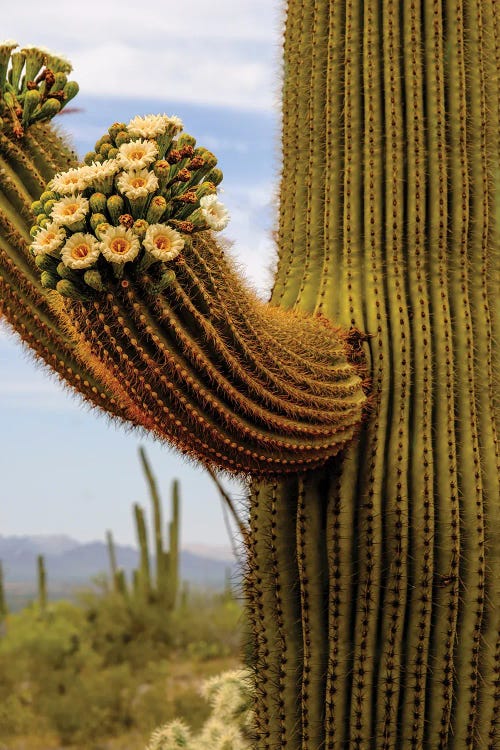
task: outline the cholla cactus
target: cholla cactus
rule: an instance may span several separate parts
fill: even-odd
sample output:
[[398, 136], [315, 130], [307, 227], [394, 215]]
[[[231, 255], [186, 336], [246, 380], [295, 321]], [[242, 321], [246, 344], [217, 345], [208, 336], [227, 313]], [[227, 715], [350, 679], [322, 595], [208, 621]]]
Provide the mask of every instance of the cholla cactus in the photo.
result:
[[199, 733], [195, 736], [183, 722], [174, 721], [155, 731], [152, 736], [146, 750], [176, 750], [181, 747], [190, 750], [250, 750], [252, 738], [255, 732], [253, 724], [253, 692], [251, 674], [248, 670], [233, 670], [205, 681], [201, 690], [202, 695], [209, 701], [212, 707], [212, 714], [207, 720]]

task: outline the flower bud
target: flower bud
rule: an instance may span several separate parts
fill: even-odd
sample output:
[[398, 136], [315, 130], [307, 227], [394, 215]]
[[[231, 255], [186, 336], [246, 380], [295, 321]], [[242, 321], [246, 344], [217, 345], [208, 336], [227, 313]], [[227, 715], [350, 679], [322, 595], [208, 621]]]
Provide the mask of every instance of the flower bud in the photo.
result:
[[110, 216], [113, 224], [117, 225], [119, 222], [119, 218], [124, 212], [125, 205], [122, 197], [118, 195], [113, 195], [108, 198], [107, 203], [107, 209]]
[[66, 279], [62, 279], [57, 283], [56, 288], [57, 292], [66, 297], [79, 300], [86, 300], [90, 297], [83, 290], [72, 281]]
[[90, 196], [89, 201], [90, 210], [91, 210], [93, 214], [104, 214], [106, 210], [107, 204], [107, 200], [106, 195], [100, 192], [95, 192]]
[[90, 219], [90, 225], [93, 231], [97, 234], [97, 228], [101, 225], [106, 224], [108, 227], [107, 221], [107, 217], [102, 213], [93, 213]]
[[47, 253], [40, 253], [35, 256], [35, 264], [40, 270], [55, 273], [58, 264], [58, 260], [53, 256]]
[[49, 201], [58, 199], [56, 195], [53, 191], [49, 190], [43, 192], [40, 197], [40, 201], [44, 204]]
[[41, 201], [37, 200], [38, 201], [34, 201], [31, 205], [31, 209], [32, 213], [36, 216], [43, 214], [45, 215], [45, 212], [44, 207]]
[[60, 72], [55, 73], [53, 87], [54, 91], [63, 91], [67, 83], [67, 77], [64, 72], [60, 71]]
[[63, 89], [64, 97], [64, 102], [68, 102], [74, 98], [78, 94], [79, 90], [79, 84], [75, 81], [70, 81], [66, 83]]
[[33, 117], [33, 121], [45, 120], [53, 118], [61, 109], [61, 102], [54, 98], [48, 98], [42, 105], [37, 114]]
[[150, 223], [142, 219], [138, 219], [140, 220], [135, 221], [131, 230], [142, 240], [145, 236]]
[[33, 115], [35, 111], [40, 104], [41, 98], [40, 93], [35, 89], [26, 92], [24, 99], [22, 120], [22, 124], [26, 126], [30, 123]]
[[108, 128], [108, 133], [112, 141], [114, 142], [118, 133], [122, 131], [126, 131], [127, 129], [127, 125], [123, 123], [117, 122], [116, 122]]
[[119, 131], [121, 132], [118, 132], [115, 138], [115, 144], [117, 148], [118, 148], [125, 143], [131, 142], [132, 138], [132, 137], [128, 132], [124, 131]]
[[154, 224], [159, 222], [161, 218], [164, 214], [167, 207], [167, 202], [163, 196], [155, 196], [151, 201], [150, 205], [147, 212], [146, 219], [150, 224]]
[[83, 278], [86, 285], [99, 292], [105, 291], [105, 286], [102, 280], [101, 274], [98, 270], [94, 269], [89, 270], [85, 271]]
[[59, 276], [58, 275], [44, 269], [41, 274], [40, 279], [42, 287], [49, 289], [56, 289], [57, 284], [59, 280]]

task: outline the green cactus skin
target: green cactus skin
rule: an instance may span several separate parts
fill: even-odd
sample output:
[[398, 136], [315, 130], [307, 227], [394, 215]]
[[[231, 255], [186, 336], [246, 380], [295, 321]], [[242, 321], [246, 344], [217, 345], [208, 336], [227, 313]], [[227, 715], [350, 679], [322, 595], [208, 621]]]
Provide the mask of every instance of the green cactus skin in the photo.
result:
[[137, 574], [138, 587], [140, 598], [148, 602], [152, 597], [152, 587], [150, 565], [150, 557], [144, 511], [137, 503], [133, 507], [135, 520], [137, 539], [139, 547], [140, 557], [140, 565]]
[[[406, 2], [303, 2], [289, 0], [285, 44], [282, 195], [280, 221], [280, 256], [272, 299], [279, 305], [321, 312], [342, 325], [353, 325], [369, 334], [373, 407], [363, 433], [334, 468], [275, 485], [256, 485], [251, 505], [253, 538], [249, 553], [248, 596], [257, 652], [259, 747], [395, 749], [412, 748], [497, 748], [500, 691], [499, 612], [499, 493], [492, 348], [499, 315], [494, 309], [498, 279], [498, 159], [498, 14], [487, 0]], [[283, 515], [288, 519], [288, 550], [276, 526]], [[299, 634], [286, 624], [301, 619]], [[296, 584], [284, 586], [284, 570]], [[295, 515], [295, 533], [287, 514]]]
[[38, 592], [38, 604], [40, 611], [44, 612], [46, 610], [48, 598], [47, 597], [47, 580], [45, 562], [43, 555], [37, 555], [37, 570]]
[[[364, 348], [371, 380], [371, 406], [358, 437], [327, 463], [276, 465], [265, 480], [260, 458], [251, 456], [244, 471], [257, 477], [251, 487], [246, 595], [253, 638], [256, 696], [255, 709], [259, 749], [318, 750], [500, 750], [500, 515], [495, 397], [499, 332], [497, 301], [500, 239], [499, 15], [492, 0], [288, 0], [284, 50], [282, 169], [277, 272], [271, 300], [285, 318], [301, 311], [368, 334]], [[119, 329], [120, 345], [128, 359], [88, 342], [80, 330], [87, 324], [75, 302], [68, 302], [63, 310], [80, 332], [95, 374], [115, 393], [112, 380], [134, 355], [155, 384], [158, 351], [168, 363], [190, 350], [184, 334], [199, 325], [207, 342], [188, 359], [205, 391], [218, 394], [218, 375], [231, 362], [234, 381], [267, 405], [270, 363], [249, 352], [253, 332], [258, 331], [262, 349], [280, 339], [280, 325], [263, 325], [253, 306], [225, 298], [217, 284], [228, 279], [222, 264], [209, 266], [204, 246], [196, 244], [173, 292], [191, 314], [191, 329], [160, 302], [153, 314], [140, 287], [119, 300], [118, 316], [134, 322]], [[101, 343], [110, 332], [99, 317], [114, 314], [111, 303], [87, 316]], [[143, 402], [152, 422], [163, 397], [139, 391], [123, 404]], [[220, 446], [204, 460], [233, 470], [231, 449]], [[226, 356], [224, 330], [238, 343], [240, 357]], [[242, 380], [241, 366], [250, 360], [257, 379]], [[172, 324], [174, 335], [166, 337], [157, 320]], [[215, 305], [220, 314], [213, 330], [207, 322]], [[292, 341], [285, 343], [285, 358], [293, 359]], [[227, 436], [218, 422], [213, 432]]]

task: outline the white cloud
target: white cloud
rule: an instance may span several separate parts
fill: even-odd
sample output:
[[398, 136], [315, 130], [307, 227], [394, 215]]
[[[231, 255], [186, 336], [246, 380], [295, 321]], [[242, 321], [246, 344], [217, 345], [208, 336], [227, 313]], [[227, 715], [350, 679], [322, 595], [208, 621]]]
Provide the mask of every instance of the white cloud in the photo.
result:
[[216, 3], [208, 3], [203, 0], [191, 0], [188, 4], [146, 0], [139, 5], [131, 0], [106, 2], [95, 0], [73, 4], [69, 16], [67, 2], [56, 0], [45, 6], [41, 15], [39, 3], [29, 1], [11, 5], [4, 33], [22, 43], [38, 43], [60, 52], [73, 61], [75, 78], [85, 93], [132, 97], [162, 97], [168, 95], [168, 99], [259, 110], [273, 107], [279, 57], [280, 13], [281, 3], [276, 0], [239, 0], [236, 11], [233, 0], [220, 0]]

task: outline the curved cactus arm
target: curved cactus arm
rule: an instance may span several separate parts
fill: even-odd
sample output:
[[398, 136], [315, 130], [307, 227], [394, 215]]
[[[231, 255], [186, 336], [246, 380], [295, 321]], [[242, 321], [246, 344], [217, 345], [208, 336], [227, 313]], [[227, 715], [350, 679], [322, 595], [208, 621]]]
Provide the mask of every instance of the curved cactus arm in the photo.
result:
[[[184, 133], [179, 119], [154, 116], [112, 125], [80, 168], [48, 125], [31, 124], [23, 114], [6, 123], [0, 141], [3, 176], [0, 198], [0, 309], [30, 346], [71, 385], [103, 409], [174, 443], [180, 450], [208, 464], [237, 473], [270, 474], [320, 466], [354, 438], [367, 401], [366, 386], [359, 366], [360, 336], [335, 327], [324, 318], [285, 312], [259, 301], [241, 282], [211, 230], [224, 227], [227, 213], [216, 199], [216, 186], [222, 177], [213, 155]], [[16, 123], [20, 116], [25, 125], [20, 132]], [[118, 254], [126, 246], [126, 264]]]
[[[11, 54], [17, 45], [8, 42], [0, 46], [0, 175], [0, 314], [19, 335], [25, 344], [75, 391], [84, 395], [88, 402], [124, 419], [125, 415], [124, 399], [98, 381], [79, 355], [71, 339], [69, 321], [56, 314], [29, 249], [31, 240], [30, 231], [34, 218], [31, 207], [53, 175], [77, 164], [76, 156], [48, 121], [77, 92], [77, 84], [66, 80], [71, 68], [67, 62], [35, 48]], [[31, 101], [26, 115], [26, 95], [33, 97], [34, 87], [29, 88], [30, 76], [34, 69], [33, 60], [41, 64], [34, 77], [39, 79], [36, 90], [39, 94], [38, 111]], [[50, 98], [52, 105], [42, 111]], [[56, 93], [59, 98], [49, 97], [49, 93]], [[54, 82], [49, 89], [48, 83], [53, 78]]]

